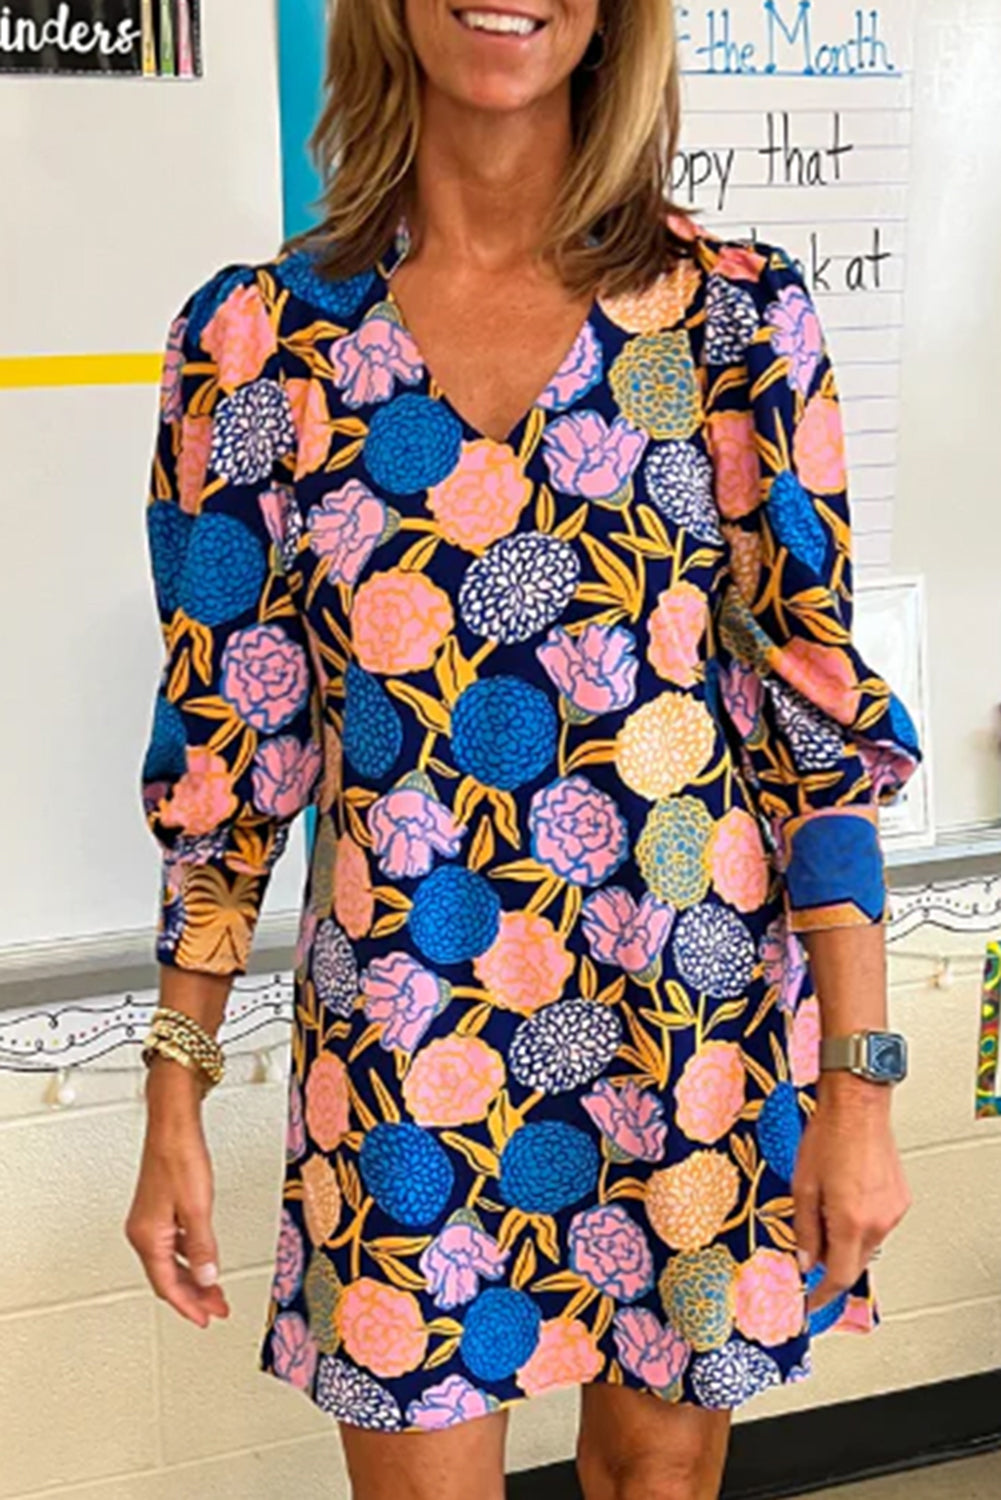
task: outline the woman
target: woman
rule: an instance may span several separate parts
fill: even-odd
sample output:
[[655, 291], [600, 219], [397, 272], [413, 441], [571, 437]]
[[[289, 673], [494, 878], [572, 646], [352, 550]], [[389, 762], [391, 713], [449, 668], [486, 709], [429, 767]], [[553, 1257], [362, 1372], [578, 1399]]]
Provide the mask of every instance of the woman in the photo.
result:
[[339, 0], [330, 40], [329, 101], [316, 138], [329, 183], [323, 228], [269, 265], [229, 267], [191, 297], [171, 330], [148, 523], [167, 654], [144, 771], [147, 817], [166, 854], [159, 955], [175, 1044], [150, 1052], [148, 1140], [127, 1230], [158, 1293], [201, 1327], [227, 1311], [216, 1262], [194, 1040], [207, 1069], [233, 975], [243, 972], [268, 874], [301, 807], [319, 808], [299, 942], [282, 1223], [260, 1364], [338, 1418], [359, 1500], [412, 1496], [501, 1495], [506, 1409], [559, 1384], [583, 1386], [578, 1468], [588, 1500], [717, 1494], [732, 1409], [761, 1388], [805, 1375], [812, 1332], [876, 1321], [866, 1263], [907, 1206], [884, 1082], [835, 1066], [817, 1083], [818, 1042], [884, 1026], [883, 875], [874, 810], [912, 771], [919, 754], [908, 714], [852, 647], [848, 512], [837, 391], [818, 320], [798, 271], [781, 248], [719, 240], [668, 209], [663, 184], [677, 135], [677, 65], [669, 0], [517, 0], [465, 12], [441, 0]]

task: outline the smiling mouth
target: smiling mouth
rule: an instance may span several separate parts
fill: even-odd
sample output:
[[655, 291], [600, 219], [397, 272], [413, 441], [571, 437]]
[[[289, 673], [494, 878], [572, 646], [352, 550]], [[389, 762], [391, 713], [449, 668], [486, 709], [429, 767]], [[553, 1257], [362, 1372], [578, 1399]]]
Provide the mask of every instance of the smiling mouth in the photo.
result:
[[521, 39], [530, 37], [541, 31], [547, 23], [543, 20], [523, 12], [470, 7], [453, 9], [451, 13], [465, 29], [490, 36]]

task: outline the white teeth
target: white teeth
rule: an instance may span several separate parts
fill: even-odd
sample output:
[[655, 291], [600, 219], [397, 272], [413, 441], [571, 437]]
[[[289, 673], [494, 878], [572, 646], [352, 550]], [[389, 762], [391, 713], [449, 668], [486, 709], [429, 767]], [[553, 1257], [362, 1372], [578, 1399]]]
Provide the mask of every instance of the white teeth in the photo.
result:
[[491, 32], [526, 36], [532, 34], [540, 23], [528, 17], [483, 10], [463, 10], [457, 13], [463, 24], [473, 29], [477, 29]]

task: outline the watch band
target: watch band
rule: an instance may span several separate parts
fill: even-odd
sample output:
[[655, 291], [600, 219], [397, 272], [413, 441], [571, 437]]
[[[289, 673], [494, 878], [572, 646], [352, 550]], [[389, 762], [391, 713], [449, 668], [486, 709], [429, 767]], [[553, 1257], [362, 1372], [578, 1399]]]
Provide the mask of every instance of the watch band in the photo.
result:
[[866, 1032], [857, 1032], [852, 1034], [830, 1037], [824, 1037], [821, 1042], [820, 1057], [820, 1066], [823, 1071], [836, 1070], [865, 1071], [866, 1065]]

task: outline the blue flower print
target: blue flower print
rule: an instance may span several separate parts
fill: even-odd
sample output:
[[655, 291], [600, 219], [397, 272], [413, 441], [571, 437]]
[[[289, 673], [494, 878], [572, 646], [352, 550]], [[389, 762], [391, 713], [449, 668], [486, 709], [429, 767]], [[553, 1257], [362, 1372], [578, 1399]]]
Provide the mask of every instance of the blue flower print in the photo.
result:
[[816, 574], [821, 575], [827, 555], [827, 534], [811, 498], [796, 475], [785, 469], [775, 476], [770, 488], [767, 506], [767, 516], [773, 535], [795, 557]]
[[696, 989], [716, 998], [732, 998], [740, 995], [751, 981], [755, 962], [754, 942], [745, 923], [731, 909], [706, 901], [682, 913], [676, 924], [672, 944], [678, 973]]
[[391, 1218], [408, 1227], [424, 1227], [433, 1222], [445, 1208], [454, 1185], [454, 1171], [449, 1155], [429, 1131], [412, 1123], [379, 1122], [364, 1135], [359, 1155], [359, 1167], [364, 1185], [379, 1207]]
[[690, 1373], [693, 1388], [700, 1404], [709, 1409], [732, 1409], [771, 1385], [779, 1384], [781, 1379], [779, 1366], [763, 1349], [740, 1338], [734, 1337], [719, 1349], [699, 1356], [693, 1362]]
[[455, 468], [461, 453], [462, 425], [440, 401], [413, 393], [405, 393], [375, 410], [364, 445], [363, 458], [373, 482], [393, 495], [412, 494], [439, 483]]
[[597, 1145], [588, 1133], [559, 1119], [524, 1124], [511, 1135], [500, 1157], [500, 1195], [507, 1204], [529, 1213], [556, 1213], [587, 1197], [595, 1190], [600, 1165]]
[[414, 896], [409, 922], [411, 935], [416, 946], [429, 961], [446, 965], [462, 963], [477, 957], [493, 944], [499, 930], [500, 898], [488, 880], [478, 873], [459, 866], [441, 866], [420, 883]]
[[187, 739], [183, 717], [177, 707], [169, 702], [163, 694], [159, 693], [156, 698], [151, 732], [142, 770], [143, 780], [156, 781], [165, 778], [181, 777], [186, 769], [186, 757]]
[[891, 693], [888, 702], [888, 712], [892, 738], [907, 750], [915, 754], [919, 751], [919, 739], [912, 717], [901, 699], [895, 694]]
[[599, 1001], [571, 997], [545, 1005], [519, 1024], [509, 1048], [509, 1064], [512, 1075], [527, 1088], [553, 1093], [570, 1091], [588, 1085], [605, 1069], [615, 1055], [622, 1038], [621, 1022], [613, 1009]]
[[345, 672], [345, 701], [343, 731], [343, 752], [352, 768], [358, 775], [370, 780], [381, 780], [393, 769], [402, 749], [404, 733], [401, 718], [394, 704], [379, 681], [354, 663], [350, 661]]
[[[843, 1314], [847, 1305], [848, 1293], [842, 1292], [821, 1306], [812, 1310], [809, 1316], [809, 1330], [811, 1337], [825, 1331], [833, 1326]], [[807, 1290], [811, 1292], [822, 1282], [826, 1273], [823, 1263], [818, 1262], [811, 1266], [804, 1278]]]
[[791, 1182], [802, 1132], [802, 1121], [795, 1088], [789, 1082], [779, 1082], [764, 1101], [756, 1126], [758, 1145], [767, 1164], [784, 1182]]
[[495, 676], [471, 684], [461, 695], [452, 710], [452, 745], [456, 766], [485, 785], [511, 791], [541, 776], [555, 757], [558, 731], [557, 715], [548, 697], [539, 689], [515, 677]]
[[214, 418], [210, 462], [217, 475], [235, 485], [254, 484], [271, 477], [276, 460], [296, 451], [296, 434], [291, 409], [285, 390], [276, 381], [261, 379], [239, 388], [220, 402]]
[[147, 533], [153, 579], [158, 605], [161, 613], [169, 618], [177, 607], [189, 540], [194, 520], [173, 501], [155, 501], [148, 506], [146, 513]]
[[712, 464], [707, 455], [694, 443], [682, 440], [671, 440], [654, 445], [649, 450], [643, 468], [644, 481], [650, 500], [664, 516], [702, 542], [723, 546], [723, 537], [713, 491], [714, 480]]
[[838, 728], [821, 710], [817, 709], [794, 688], [776, 678], [769, 678], [765, 685], [774, 709], [776, 721], [786, 737], [796, 769], [805, 772], [825, 770], [837, 766], [844, 755], [844, 741]]
[[368, 1373], [333, 1355], [321, 1354], [315, 1378], [315, 1400], [318, 1407], [337, 1419], [365, 1429], [392, 1431], [402, 1427], [402, 1414], [394, 1397]]
[[467, 1309], [460, 1345], [461, 1358], [473, 1375], [484, 1381], [502, 1380], [509, 1377], [530, 1358], [539, 1340], [542, 1319], [539, 1307], [525, 1292], [509, 1288], [487, 1288]]
[[330, 1013], [344, 1017], [351, 1016], [359, 991], [359, 976], [355, 954], [347, 935], [332, 917], [319, 925], [311, 950], [311, 970], [318, 998]]
[[303, 301], [333, 318], [347, 318], [359, 308], [374, 283], [375, 277], [372, 270], [337, 280], [327, 279], [316, 270], [316, 256], [306, 250], [298, 250], [276, 263], [275, 271], [278, 281]]
[[189, 311], [187, 333], [193, 345], [197, 347], [203, 333], [217, 310], [222, 306], [233, 291], [240, 287], [251, 285], [256, 279], [254, 270], [248, 266], [229, 266], [221, 270], [194, 295]]
[[736, 363], [742, 359], [759, 326], [759, 318], [755, 301], [749, 293], [738, 287], [727, 277], [713, 273], [708, 279], [706, 299], [706, 319], [704, 352], [707, 362], [717, 364]]
[[474, 634], [503, 645], [517, 644], [546, 629], [560, 616], [575, 593], [580, 574], [580, 561], [570, 542], [536, 532], [526, 532], [498, 540], [470, 566], [459, 589], [459, 610], [466, 627]]
[[268, 570], [267, 559], [260, 541], [241, 521], [227, 514], [204, 512], [194, 521], [178, 593], [178, 603], [189, 617], [208, 627], [219, 626], [255, 608]]

